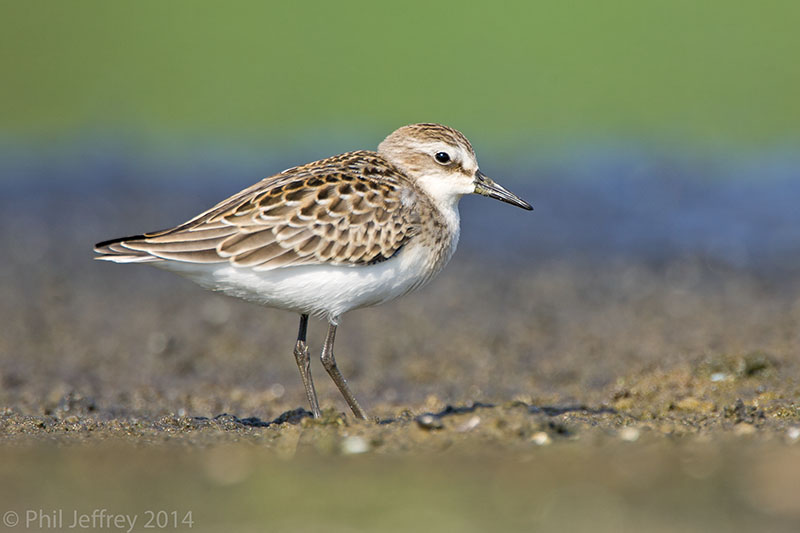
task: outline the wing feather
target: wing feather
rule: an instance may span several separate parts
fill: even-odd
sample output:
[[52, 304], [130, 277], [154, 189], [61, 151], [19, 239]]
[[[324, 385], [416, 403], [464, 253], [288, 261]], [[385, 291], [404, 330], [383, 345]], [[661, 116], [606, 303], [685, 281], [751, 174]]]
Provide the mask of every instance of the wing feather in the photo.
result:
[[308, 264], [364, 265], [382, 261], [391, 257], [419, 232], [420, 220], [415, 201], [406, 201], [410, 196], [413, 200], [428, 201], [398, 169], [373, 152], [349, 153], [288, 170], [268, 178], [244, 190], [176, 228], [102, 243], [95, 247], [102, 259], [126, 261], [145, 261], [163, 259], [196, 263], [213, 263], [230, 262], [234, 265], [262, 270]]

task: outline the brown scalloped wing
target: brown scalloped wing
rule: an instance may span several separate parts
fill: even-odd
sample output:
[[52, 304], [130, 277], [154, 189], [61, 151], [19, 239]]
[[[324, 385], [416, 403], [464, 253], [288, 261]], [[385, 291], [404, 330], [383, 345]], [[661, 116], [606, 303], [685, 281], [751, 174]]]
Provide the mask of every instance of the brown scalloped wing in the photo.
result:
[[333, 264], [362, 265], [383, 261], [393, 256], [419, 229], [419, 217], [413, 208], [416, 193], [403, 176], [392, 166], [373, 152], [352, 152], [285, 171], [254, 185], [177, 228], [147, 235], [137, 240], [116, 243], [126, 249], [166, 259], [198, 263], [231, 262], [236, 265], [262, 270], [305, 264]]

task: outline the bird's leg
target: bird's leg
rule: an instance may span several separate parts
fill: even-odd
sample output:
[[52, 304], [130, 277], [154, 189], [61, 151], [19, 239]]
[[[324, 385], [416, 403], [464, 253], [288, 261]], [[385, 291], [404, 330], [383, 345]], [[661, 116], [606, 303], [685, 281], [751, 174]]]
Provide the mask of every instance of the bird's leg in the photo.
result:
[[367, 415], [354, 396], [337, 366], [333, 351], [336, 329], [337, 325], [331, 322], [325, 341], [321, 355], [321, 362], [344, 397], [356, 417], [366, 420]]
[[310, 359], [309, 350], [306, 341], [308, 318], [308, 314], [301, 314], [300, 322], [297, 341], [294, 350], [294, 355], [298, 366], [309, 403], [310, 403], [314, 418], [320, 418], [321, 415], [318, 401], [310, 370]]

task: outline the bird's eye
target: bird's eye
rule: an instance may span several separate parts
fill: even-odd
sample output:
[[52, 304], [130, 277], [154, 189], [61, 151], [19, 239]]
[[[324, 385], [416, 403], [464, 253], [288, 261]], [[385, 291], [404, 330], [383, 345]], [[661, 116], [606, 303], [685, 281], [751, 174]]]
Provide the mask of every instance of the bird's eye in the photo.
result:
[[451, 159], [450, 155], [446, 152], [439, 152], [434, 155], [436, 161], [441, 164], [445, 165], [451, 162]]

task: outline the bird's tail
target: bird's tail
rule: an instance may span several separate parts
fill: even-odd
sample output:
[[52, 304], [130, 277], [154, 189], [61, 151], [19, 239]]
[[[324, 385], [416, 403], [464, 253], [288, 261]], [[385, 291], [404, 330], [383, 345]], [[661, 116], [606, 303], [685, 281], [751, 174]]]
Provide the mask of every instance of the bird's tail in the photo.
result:
[[152, 255], [146, 252], [129, 247], [127, 245], [143, 241], [147, 237], [144, 235], [137, 235], [135, 236], [123, 237], [97, 243], [94, 247], [94, 251], [99, 255], [94, 259], [122, 263], [139, 263], [161, 261], [161, 258]]

